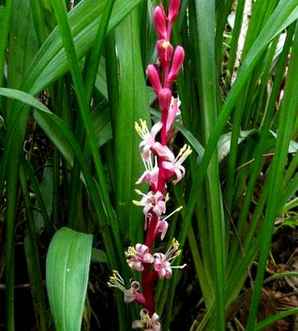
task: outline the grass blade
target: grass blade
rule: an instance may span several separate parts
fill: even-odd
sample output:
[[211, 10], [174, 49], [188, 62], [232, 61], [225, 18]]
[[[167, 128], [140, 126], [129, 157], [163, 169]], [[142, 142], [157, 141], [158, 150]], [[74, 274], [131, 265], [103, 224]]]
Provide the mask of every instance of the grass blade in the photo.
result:
[[297, 115], [297, 108], [298, 100], [296, 92], [298, 88], [298, 82], [296, 78], [296, 74], [298, 69], [298, 25], [296, 25], [295, 39], [293, 43], [293, 48], [291, 61], [289, 67], [288, 78], [283, 101], [279, 114], [279, 121], [278, 134], [275, 153], [269, 178], [269, 185], [268, 200], [264, 222], [262, 226], [259, 238], [260, 248], [260, 255], [255, 286], [252, 298], [249, 316], [247, 324], [247, 331], [255, 331], [257, 314], [266, 265], [269, 252], [273, 229], [274, 219], [279, 211], [277, 208], [280, 195], [280, 187], [282, 187], [283, 179], [283, 171], [287, 160], [288, 148], [295, 124], [293, 120]]

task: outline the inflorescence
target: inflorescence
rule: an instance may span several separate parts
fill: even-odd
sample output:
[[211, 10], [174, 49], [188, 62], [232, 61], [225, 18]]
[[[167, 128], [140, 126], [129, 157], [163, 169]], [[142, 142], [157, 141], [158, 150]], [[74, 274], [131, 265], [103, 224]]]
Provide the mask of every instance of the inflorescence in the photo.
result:
[[166, 216], [167, 209], [166, 205], [169, 198], [166, 185], [170, 182], [177, 184], [185, 175], [184, 161], [191, 153], [190, 146], [184, 145], [176, 157], [168, 145], [172, 140], [174, 133], [173, 125], [180, 112], [181, 103], [179, 97], [173, 97], [173, 85], [183, 65], [185, 54], [183, 47], [179, 46], [174, 48], [170, 41], [172, 33], [173, 25], [180, 11], [180, 0], [170, 0], [167, 13], [162, 5], [155, 7], [153, 14], [153, 22], [157, 35], [156, 51], [158, 59], [157, 64], [149, 64], [145, 73], [156, 95], [161, 113], [161, 120], [154, 124], [150, 131], [145, 120], [135, 122], [135, 129], [142, 140], [139, 147], [145, 170], [135, 184], [145, 183], [149, 185], [149, 190], [146, 194], [136, 189], [136, 193], [140, 196], [140, 201], [133, 201], [134, 204], [143, 208], [144, 217], [145, 243], [139, 243], [129, 247], [125, 253], [127, 263], [131, 269], [142, 274], [142, 282], [132, 281], [128, 289], [118, 271], [114, 271], [108, 282], [108, 286], [117, 288], [123, 292], [125, 303], [135, 302], [143, 306], [140, 312], [140, 319], [132, 323], [132, 329], [143, 329], [147, 331], [157, 331], [162, 330], [158, 315], [155, 311], [155, 301], [154, 296], [157, 279], [171, 279], [173, 269], [183, 269], [185, 265], [179, 266], [173, 265], [174, 259], [181, 254], [178, 241], [173, 239], [170, 246], [166, 252], [153, 252], [156, 239], [164, 239], [168, 229], [168, 219], [175, 213], [179, 211], [181, 206]]

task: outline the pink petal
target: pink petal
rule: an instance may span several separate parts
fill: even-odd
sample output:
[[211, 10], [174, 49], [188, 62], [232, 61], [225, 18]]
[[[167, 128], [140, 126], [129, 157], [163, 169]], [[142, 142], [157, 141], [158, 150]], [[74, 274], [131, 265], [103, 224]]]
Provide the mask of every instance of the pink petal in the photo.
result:
[[180, 10], [180, 0], [171, 0], [169, 4], [169, 8], [168, 19], [171, 23], [175, 20]]

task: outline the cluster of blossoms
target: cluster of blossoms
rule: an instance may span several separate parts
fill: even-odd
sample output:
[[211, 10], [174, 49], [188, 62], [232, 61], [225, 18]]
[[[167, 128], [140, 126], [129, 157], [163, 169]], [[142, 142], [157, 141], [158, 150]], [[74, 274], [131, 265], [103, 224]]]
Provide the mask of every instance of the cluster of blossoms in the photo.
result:
[[146, 72], [149, 81], [156, 95], [161, 112], [161, 120], [154, 124], [149, 131], [146, 121], [141, 120], [135, 124], [135, 128], [142, 140], [139, 146], [145, 170], [141, 177], [137, 180], [136, 184], [148, 183], [150, 190], [146, 193], [136, 190], [141, 198], [133, 203], [142, 207], [145, 218], [144, 226], [145, 234], [145, 244], [139, 243], [129, 247], [125, 254], [128, 265], [132, 270], [142, 273], [142, 282], [132, 281], [129, 288], [125, 287], [125, 282], [117, 271], [114, 271], [107, 285], [120, 289], [124, 294], [124, 301], [128, 303], [135, 302], [143, 306], [140, 315], [140, 320], [134, 321], [132, 325], [133, 329], [143, 329], [147, 331], [161, 331], [159, 317], [155, 311], [155, 304], [154, 295], [157, 279], [169, 279], [172, 275], [173, 269], [182, 268], [186, 266], [172, 266], [173, 261], [181, 252], [178, 241], [173, 239], [170, 246], [166, 252], [154, 252], [154, 245], [157, 238], [163, 240], [166, 235], [168, 227], [168, 220], [175, 212], [179, 211], [181, 207], [166, 216], [168, 196], [167, 185], [171, 180], [174, 184], [179, 182], [185, 174], [183, 163], [191, 152], [190, 146], [184, 145], [176, 157], [169, 147], [169, 142], [173, 140], [174, 132], [173, 124], [180, 113], [180, 102], [179, 97], [173, 97], [173, 85], [182, 67], [185, 55], [184, 50], [181, 46], [173, 47], [170, 42], [174, 22], [180, 10], [180, 0], [170, 0], [167, 13], [162, 5], [155, 7], [153, 14], [153, 21], [158, 39], [156, 45], [158, 60], [157, 64], [148, 65]]

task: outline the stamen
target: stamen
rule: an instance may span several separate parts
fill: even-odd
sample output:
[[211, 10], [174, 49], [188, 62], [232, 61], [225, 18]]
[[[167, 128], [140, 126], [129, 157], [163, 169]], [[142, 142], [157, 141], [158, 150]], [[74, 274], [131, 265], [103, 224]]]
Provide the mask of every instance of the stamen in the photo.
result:
[[140, 119], [138, 124], [137, 120], [135, 123], [135, 129], [138, 134], [142, 139], [148, 134], [149, 134], [149, 132], [147, 124], [145, 120]]
[[165, 217], [161, 219], [164, 221], [165, 221], [175, 214], [176, 213], [183, 209], [183, 206], [181, 206], [179, 207], [172, 212], [168, 215]]
[[134, 246], [129, 246], [126, 252], [125, 251], [125, 256], [128, 257], [132, 257], [137, 255], [137, 252]]

